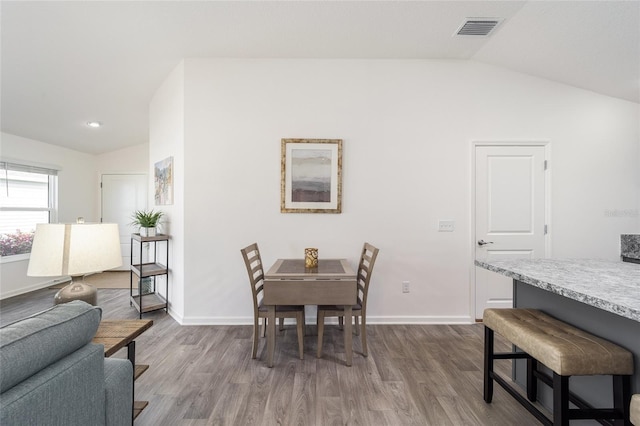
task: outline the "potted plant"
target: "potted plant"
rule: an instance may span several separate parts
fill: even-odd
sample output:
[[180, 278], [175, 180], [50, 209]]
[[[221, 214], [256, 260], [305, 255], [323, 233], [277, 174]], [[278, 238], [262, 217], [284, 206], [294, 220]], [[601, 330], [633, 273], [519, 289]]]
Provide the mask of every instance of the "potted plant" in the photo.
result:
[[157, 227], [160, 223], [160, 220], [163, 216], [165, 212], [150, 210], [151, 211], [141, 210], [134, 211], [132, 225], [140, 227], [139, 231], [141, 236], [146, 237], [151, 237], [156, 236], [157, 232]]

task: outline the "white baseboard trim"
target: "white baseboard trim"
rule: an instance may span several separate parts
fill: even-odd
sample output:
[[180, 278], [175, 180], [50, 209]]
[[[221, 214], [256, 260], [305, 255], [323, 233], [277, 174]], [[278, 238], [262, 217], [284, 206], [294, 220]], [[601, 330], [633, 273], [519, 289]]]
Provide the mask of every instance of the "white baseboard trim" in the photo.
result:
[[33, 284], [16, 289], [0, 294], [0, 300], [16, 296], [37, 290], [45, 288], [62, 283], [71, 281], [71, 277], [65, 277], [61, 278], [55, 279]]
[[367, 317], [367, 324], [393, 325], [393, 324], [416, 325], [431, 325], [444, 324], [448, 325], [463, 324], [471, 324], [475, 323], [475, 319], [468, 315], [469, 316], [379, 316]]
[[[475, 320], [470, 316], [368, 316], [367, 320], [367, 324], [372, 325], [433, 325], [440, 324], [445, 325], [468, 324], [475, 324]], [[169, 313], [180, 325], [253, 325], [253, 317], [192, 317], [188, 316], [182, 317], [178, 315], [170, 309]], [[307, 325], [315, 325], [316, 321], [316, 317], [307, 317], [305, 320]], [[338, 324], [337, 318], [327, 318], [326, 324]], [[293, 323], [294, 319], [286, 319], [284, 323]]]

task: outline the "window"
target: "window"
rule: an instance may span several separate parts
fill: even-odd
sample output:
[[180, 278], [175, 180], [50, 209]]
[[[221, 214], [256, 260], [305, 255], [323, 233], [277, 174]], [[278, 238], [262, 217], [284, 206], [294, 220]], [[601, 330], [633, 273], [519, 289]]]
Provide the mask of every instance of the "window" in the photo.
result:
[[0, 256], [4, 257], [26, 254], [30, 253], [35, 229], [37, 223], [48, 223], [57, 221], [57, 170], [8, 162], [0, 161]]

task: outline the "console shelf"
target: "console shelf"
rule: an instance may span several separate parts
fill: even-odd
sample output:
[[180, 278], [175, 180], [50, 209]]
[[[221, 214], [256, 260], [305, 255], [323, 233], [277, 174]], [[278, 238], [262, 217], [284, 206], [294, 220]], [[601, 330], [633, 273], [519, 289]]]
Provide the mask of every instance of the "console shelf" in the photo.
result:
[[[169, 268], [168, 264], [169, 252], [169, 236], [163, 234], [152, 237], [144, 237], [139, 234], [132, 234], [131, 239], [131, 256], [132, 262], [130, 266], [130, 305], [135, 307], [138, 310], [140, 319], [143, 313], [149, 312], [161, 309], [168, 311], [168, 276]], [[158, 293], [156, 286], [156, 281], [157, 277], [164, 277], [165, 285], [165, 297]], [[166, 250], [165, 265], [157, 261], [159, 245], [164, 244]], [[153, 291], [143, 289], [143, 279], [150, 279], [152, 284]], [[134, 244], [139, 247], [139, 256], [136, 262], [133, 261], [134, 257]], [[145, 262], [143, 255], [145, 246], [149, 249], [147, 255], [149, 259]], [[134, 285], [134, 276], [138, 285]]]

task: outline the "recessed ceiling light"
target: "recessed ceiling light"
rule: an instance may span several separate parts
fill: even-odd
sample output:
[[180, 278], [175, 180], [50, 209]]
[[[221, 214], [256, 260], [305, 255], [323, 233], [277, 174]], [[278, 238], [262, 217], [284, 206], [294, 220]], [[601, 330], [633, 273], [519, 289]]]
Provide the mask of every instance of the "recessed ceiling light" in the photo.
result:
[[90, 121], [86, 123], [88, 126], [93, 128], [97, 128], [101, 127], [102, 123], [98, 121]]

